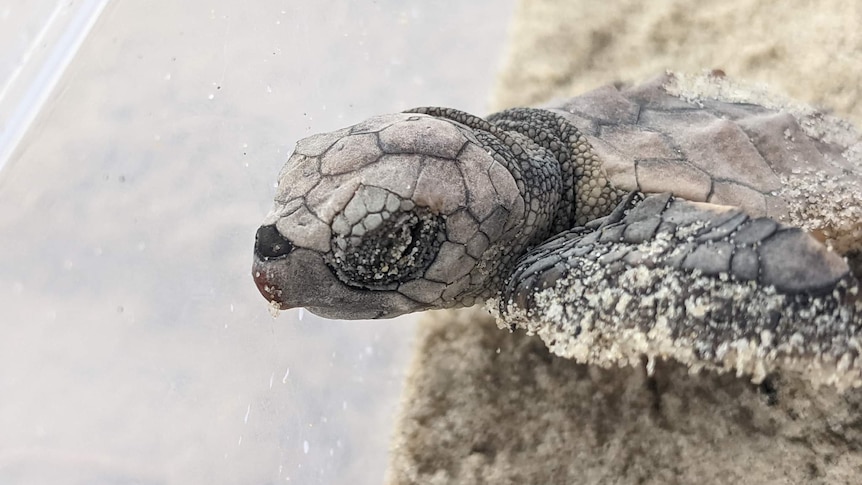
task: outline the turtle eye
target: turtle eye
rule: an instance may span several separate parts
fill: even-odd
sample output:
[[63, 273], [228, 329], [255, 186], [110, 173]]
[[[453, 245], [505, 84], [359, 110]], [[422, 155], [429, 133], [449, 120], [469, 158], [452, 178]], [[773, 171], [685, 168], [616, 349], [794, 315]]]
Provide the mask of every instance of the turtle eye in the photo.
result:
[[361, 197], [355, 197], [333, 221], [333, 233], [330, 252], [324, 257], [328, 265], [342, 282], [351, 286], [375, 290], [394, 290], [399, 284], [422, 277], [435, 258], [445, 237], [445, 222], [443, 217], [426, 208], [414, 206], [412, 202], [395, 199], [395, 203], [365, 204]]

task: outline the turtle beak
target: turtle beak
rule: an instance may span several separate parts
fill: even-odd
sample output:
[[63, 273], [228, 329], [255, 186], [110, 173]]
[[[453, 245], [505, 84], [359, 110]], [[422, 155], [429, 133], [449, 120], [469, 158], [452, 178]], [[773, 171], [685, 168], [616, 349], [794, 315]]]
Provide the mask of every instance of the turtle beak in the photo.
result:
[[280, 234], [275, 225], [264, 225], [259, 228], [256, 235], [252, 273], [257, 288], [264, 298], [282, 310], [304, 307], [316, 315], [333, 319], [364, 319], [389, 318], [410, 312], [426, 309], [426, 305], [421, 305], [394, 291], [376, 291], [351, 288], [337, 279], [318, 252], [297, 246]]
[[260, 293], [267, 301], [277, 304], [280, 310], [287, 310], [293, 308], [282, 301], [283, 290], [272, 282], [266, 266], [256, 255], [252, 269], [252, 275], [255, 283]]

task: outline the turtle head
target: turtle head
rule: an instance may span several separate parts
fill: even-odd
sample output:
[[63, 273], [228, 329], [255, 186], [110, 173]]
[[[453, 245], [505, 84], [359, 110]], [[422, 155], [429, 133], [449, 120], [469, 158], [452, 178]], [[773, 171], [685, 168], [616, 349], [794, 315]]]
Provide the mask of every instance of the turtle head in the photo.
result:
[[253, 277], [262, 295], [281, 309], [304, 307], [321, 317], [349, 319], [386, 318], [420, 310], [470, 305], [491, 295], [500, 284], [500, 253], [508, 251], [511, 239], [520, 232], [525, 206], [513, 176], [476, 139], [470, 130], [456, 122], [415, 113], [378, 116], [355, 126], [301, 140], [279, 176], [275, 205], [257, 232], [254, 254]]

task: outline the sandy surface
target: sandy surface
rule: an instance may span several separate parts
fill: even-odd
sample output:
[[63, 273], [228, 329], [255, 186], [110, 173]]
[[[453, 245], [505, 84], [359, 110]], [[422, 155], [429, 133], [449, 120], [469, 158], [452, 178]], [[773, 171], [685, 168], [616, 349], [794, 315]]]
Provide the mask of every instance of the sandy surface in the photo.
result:
[[[779, 379], [757, 387], [744, 380], [707, 373], [692, 377], [679, 364], [662, 363], [650, 379], [642, 367], [605, 370], [586, 367], [552, 356], [536, 338], [500, 331], [481, 310], [430, 314], [421, 325], [421, 336], [403, 401], [399, 433], [394, 443], [388, 484], [482, 483], [757, 484], [773, 483], [856, 484], [862, 476], [862, 426], [859, 421], [862, 393], [859, 389], [840, 395], [831, 388], [813, 389], [796, 381]], [[495, 94], [495, 107], [544, 103], [616, 81], [643, 81], [666, 69], [692, 72], [719, 67], [734, 77], [769, 84], [771, 90], [829, 108], [858, 122], [862, 119], [862, 5], [855, 1], [797, 2], [732, 1], [707, 7], [698, 3], [673, 0], [645, 3], [623, 0], [609, 2], [519, 1], [508, 60]]]
[[631, 0], [596, 1], [535, 0], [518, 2], [506, 66], [499, 78], [493, 104], [495, 108], [542, 103], [554, 98], [568, 97], [614, 81], [641, 82], [666, 69], [677, 71], [699, 71], [703, 69], [723, 69], [729, 76], [767, 85], [772, 89], [808, 103], [830, 108], [862, 125], [862, 14], [862, 4], [856, 0], [791, 1], [769, 0], [733, 0], [717, 3], [706, 3], [687, 0], [665, 0], [654, 2]]
[[709, 373], [691, 377], [683, 364], [659, 362], [651, 378], [642, 367], [603, 369], [552, 356], [539, 339], [502, 331], [479, 309], [433, 314], [422, 322], [419, 347], [404, 400], [399, 432], [393, 448], [389, 484], [604, 484], [608, 483], [661, 485], [668, 484], [857, 484], [862, 472], [862, 425], [858, 422], [862, 401], [861, 391], [838, 395], [833, 388], [814, 389], [798, 382], [778, 380], [759, 387], [743, 379]]

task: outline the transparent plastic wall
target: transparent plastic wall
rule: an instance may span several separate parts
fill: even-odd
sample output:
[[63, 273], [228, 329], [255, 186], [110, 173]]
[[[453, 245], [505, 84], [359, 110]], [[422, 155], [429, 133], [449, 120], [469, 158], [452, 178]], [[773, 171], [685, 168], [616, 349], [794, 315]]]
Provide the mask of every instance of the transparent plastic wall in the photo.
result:
[[299, 138], [358, 122], [372, 115], [422, 105], [447, 105], [483, 114], [503, 48], [512, 0], [426, 2], [418, 0], [298, 1], [96, 1], [32, 2], [0, 0], [0, 273], [0, 484], [157, 484], [382, 483], [402, 382], [412, 351], [413, 318], [372, 322], [327, 321], [293, 309], [273, 319], [249, 276], [255, 229], [270, 207], [275, 177]]

